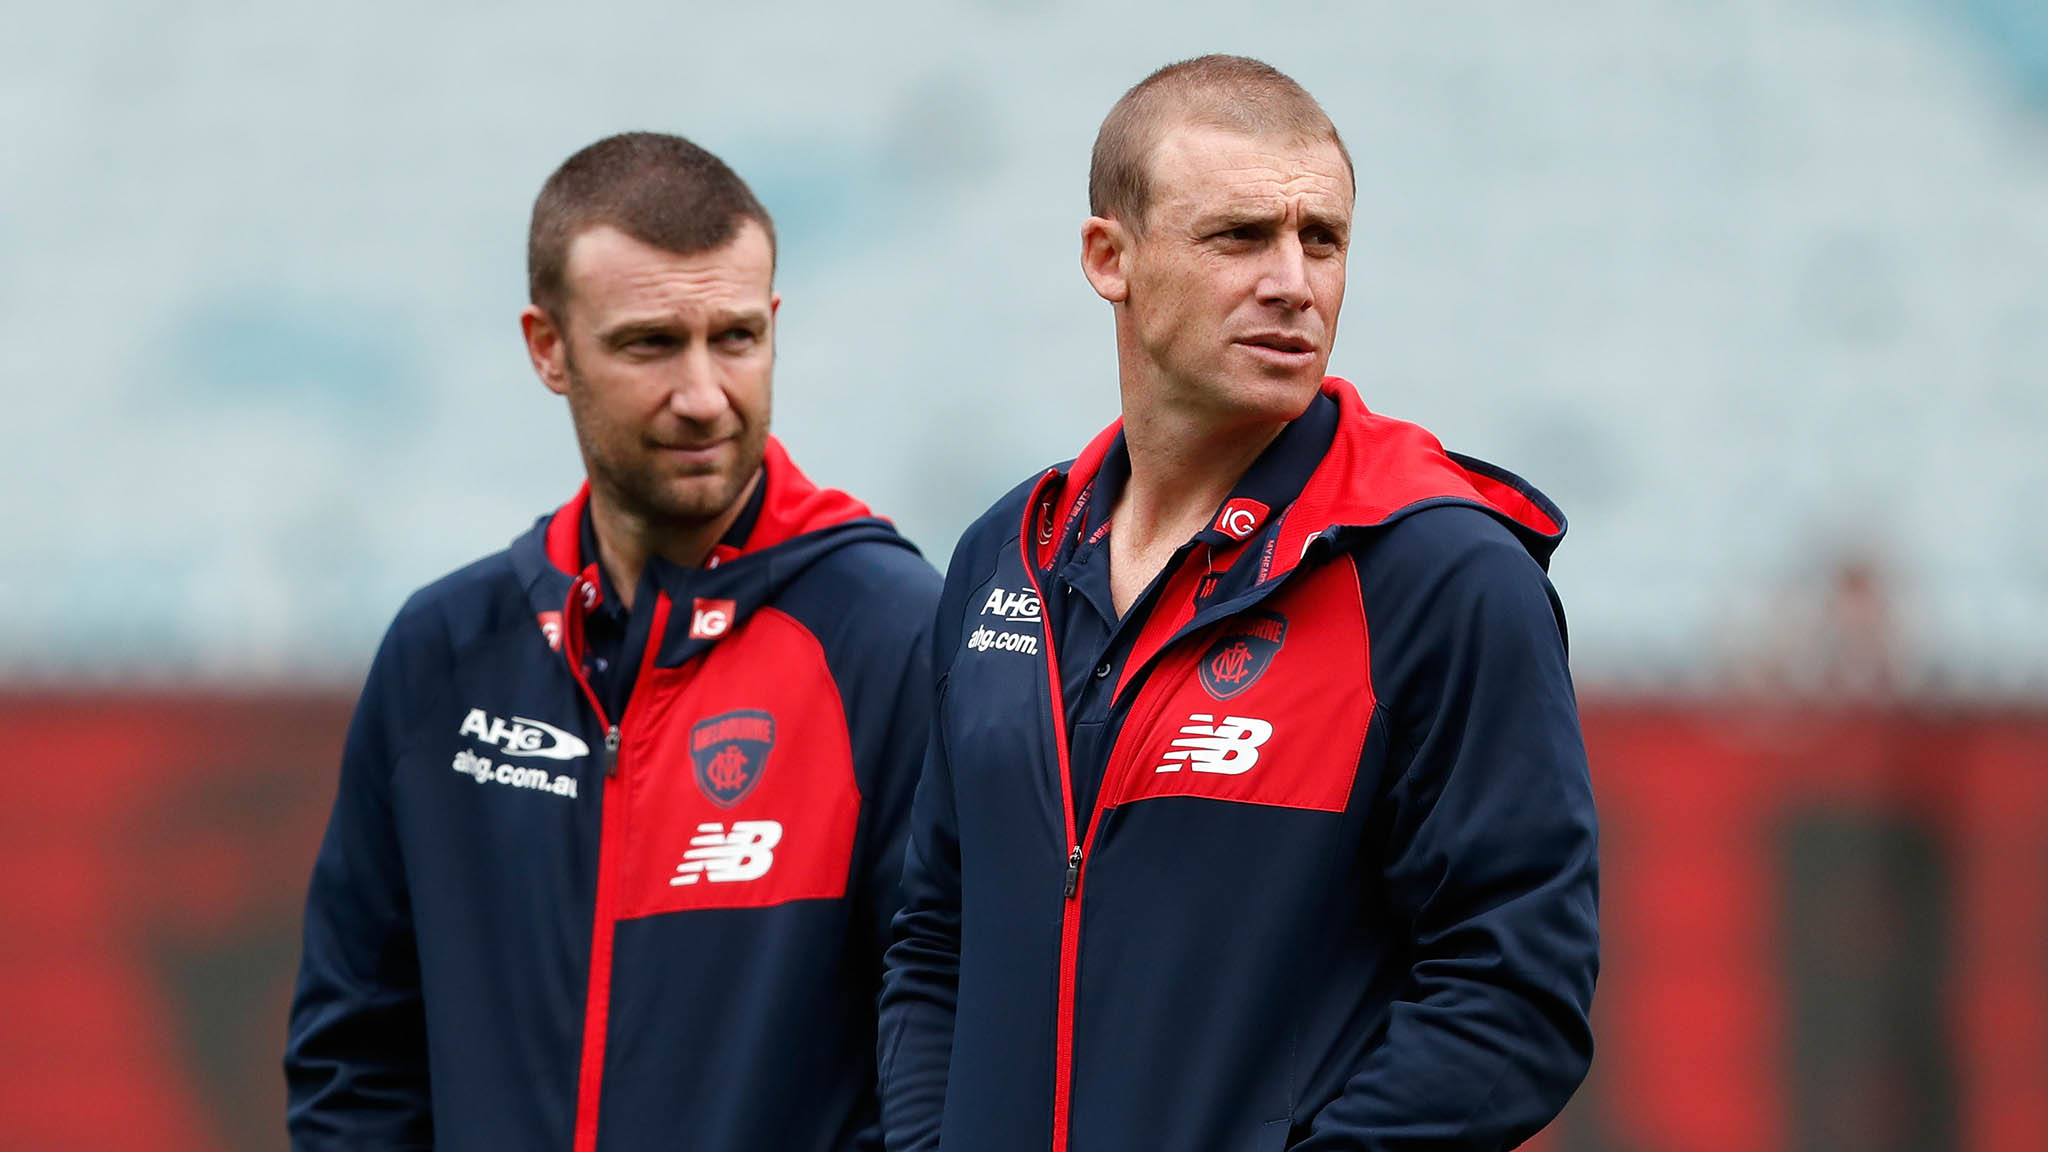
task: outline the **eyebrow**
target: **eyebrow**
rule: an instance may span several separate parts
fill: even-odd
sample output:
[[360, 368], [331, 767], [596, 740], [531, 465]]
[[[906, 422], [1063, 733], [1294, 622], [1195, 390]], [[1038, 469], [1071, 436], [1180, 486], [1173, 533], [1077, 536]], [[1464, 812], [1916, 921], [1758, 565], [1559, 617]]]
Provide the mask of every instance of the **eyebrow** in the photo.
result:
[[1318, 226], [1328, 230], [1340, 241], [1348, 240], [1350, 229], [1350, 220], [1311, 212], [1304, 215], [1303, 223], [1305, 227]]
[[1227, 208], [1217, 210], [1211, 214], [1197, 217], [1195, 223], [1196, 230], [1205, 233], [1223, 229], [1245, 226], [1276, 226], [1283, 218], [1283, 213], [1275, 211], [1265, 211], [1248, 208]]
[[[1207, 216], [1197, 217], [1194, 230], [1203, 234], [1242, 226], [1277, 227], [1284, 218], [1284, 213], [1244, 208], [1226, 208]], [[1310, 210], [1302, 216], [1302, 228], [1320, 227], [1333, 233], [1340, 241], [1348, 239], [1350, 229], [1349, 222], [1341, 218]]]
[[[629, 319], [599, 334], [600, 341], [608, 347], [619, 348], [643, 337], [674, 334], [682, 325], [672, 317], [661, 316]], [[713, 314], [708, 329], [715, 333], [739, 327], [759, 330], [767, 327], [768, 313], [758, 307]]]

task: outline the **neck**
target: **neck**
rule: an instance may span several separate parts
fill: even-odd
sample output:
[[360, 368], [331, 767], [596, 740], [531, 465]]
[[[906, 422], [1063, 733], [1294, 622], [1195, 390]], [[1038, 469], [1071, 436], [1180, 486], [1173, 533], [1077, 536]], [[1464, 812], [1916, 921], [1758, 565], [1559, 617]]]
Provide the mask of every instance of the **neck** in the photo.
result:
[[624, 506], [592, 483], [589, 507], [601, 565], [625, 607], [631, 609], [641, 576], [650, 557], [657, 556], [681, 567], [699, 567], [736, 521], [762, 478], [759, 470], [726, 509], [713, 519], [700, 521], [660, 520]]
[[1261, 454], [1283, 430], [1286, 424], [1247, 424], [1220, 428], [1178, 413], [1127, 412], [1124, 430], [1131, 461], [1131, 476], [1112, 513], [1113, 520], [1130, 528], [1129, 540], [1137, 544], [1170, 540], [1174, 548], [1199, 531]]
[[1169, 560], [1175, 550], [1201, 530], [1249, 468], [1285, 427], [1284, 423], [1255, 422], [1220, 427], [1193, 414], [1133, 405], [1126, 401], [1124, 435], [1131, 462], [1131, 476], [1111, 511], [1110, 568], [1112, 597], [1118, 612], [1124, 613]]

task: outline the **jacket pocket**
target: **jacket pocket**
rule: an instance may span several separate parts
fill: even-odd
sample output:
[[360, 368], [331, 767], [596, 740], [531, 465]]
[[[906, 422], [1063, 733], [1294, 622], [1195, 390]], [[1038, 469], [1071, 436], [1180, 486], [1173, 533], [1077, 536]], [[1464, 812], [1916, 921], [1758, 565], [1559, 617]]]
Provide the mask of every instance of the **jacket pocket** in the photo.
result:
[[1283, 1118], [1264, 1123], [1260, 1126], [1252, 1140], [1244, 1146], [1246, 1152], [1281, 1152], [1287, 1146], [1291, 1132], [1291, 1119]]

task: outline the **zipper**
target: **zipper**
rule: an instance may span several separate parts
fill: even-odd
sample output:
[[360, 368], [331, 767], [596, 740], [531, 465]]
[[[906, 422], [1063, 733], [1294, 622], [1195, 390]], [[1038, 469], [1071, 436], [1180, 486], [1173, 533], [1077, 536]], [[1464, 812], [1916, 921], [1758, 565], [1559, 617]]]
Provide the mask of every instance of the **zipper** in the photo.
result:
[[[1060, 963], [1056, 1009], [1055, 1090], [1051, 1152], [1067, 1151], [1072, 1082], [1074, 1003], [1082, 904], [1080, 898], [1085, 875], [1085, 854], [1078, 840], [1062, 683], [1049, 614], [1042, 609], [1041, 615], [1056, 760], [1066, 843], [1069, 849], [1065, 864]], [[1033, 519], [1046, 483], [1055, 473], [1048, 473], [1027, 503], [1019, 541], [1026, 576], [1042, 607], [1046, 602], [1032, 549]], [[1091, 835], [1098, 828], [1102, 794], [1100, 789], [1088, 825]]]
[[564, 618], [565, 653], [572, 673], [605, 732], [602, 758], [604, 779], [598, 837], [598, 859], [583, 1029], [577, 1084], [572, 1147], [577, 1152], [595, 1152], [608, 1032], [614, 929], [613, 905], [628, 812], [629, 779], [619, 775], [623, 741], [623, 722], [646, 695], [645, 683], [657, 655], [672, 605], [665, 594], [654, 602], [650, 630], [625, 711], [619, 722], [612, 722], [582, 671], [580, 589], [573, 584]]
[[[1041, 618], [1065, 836], [1069, 851], [1065, 863], [1060, 970], [1057, 988], [1054, 1116], [1050, 1152], [1068, 1152], [1071, 1099], [1075, 1002], [1086, 855], [1077, 833], [1063, 688], [1050, 618], [1042, 607]], [[1226, 611], [1221, 604], [1198, 610], [1131, 669], [1112, 697], [1112, 710], [1127, 708], [1155, 663], [1184, 636], [1266, 598], [1265, 593], [1235, 602]], [[1026, 506], [1018, 543], [1026, 577], [1043, 607], [1046, 603], [1033, 547], [1034, 519], [1053, 471], [1041, 478]], [[1103, 803], [1112, 782], [1105, 778], [1097, 792], [1087, 826], [1090, 837], [1099, 833]]]

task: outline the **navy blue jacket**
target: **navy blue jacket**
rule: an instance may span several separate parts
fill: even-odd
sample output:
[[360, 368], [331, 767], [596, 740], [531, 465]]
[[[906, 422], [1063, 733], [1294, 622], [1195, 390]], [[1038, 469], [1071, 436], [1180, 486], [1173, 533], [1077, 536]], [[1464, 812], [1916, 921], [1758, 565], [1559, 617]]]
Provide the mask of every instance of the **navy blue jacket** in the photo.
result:
[[312, 876], [286, 1062], [295, 1148], [540, 1149], [840, 1150], [876, 1144], [873, 1005], [889, 921], [899, 901], [902, 830], [929, 721], [929, 629], [939, 578], [901, 537], [845, 494], [813, 487], [771, 440], [759, 516], [742, 549], [722, 544], [701, 569], [651, 562], [635, 599], [624, 645], [637, 670], [623, 716], [606, 717], [583, 672], [585, 618], [603, 594], [595, 558], [579, 555], [586, 492], [509, 547], [418, 592], [397, 616], [370, 671], [344, 750], [338, 799]]
[[[1507, 473], [1447, 453], [1422, 429], [1368, 413], [1349, 383], [1330, 377], [1309, 412], [1331, 429], [1286, 494], [1236, 492], [1148, 593], [1149, 613], [1116, 678], [1105, 738], [1074, 739], [1062, 684], [1060, 583], [1084, 536], [1093, 480], [1123, 447], [1114, 425], [1075, 460], [1016, 490], [967, 531], [951, 564], [934, 636], [935, 728], [912, 812], [903, 894], [882, 993], [879, 1064], [887, 1146], [977, 1152], [1268, 1152], [1279, 1149], [1498, 1149], [1523, 1141], [1562, 1108], [1590, 1061], [1589, 1005], [1597, 967], [1595, 814], [1565, 656], [1564, 620], [1543, 568], [1565, 525], [1554, 506]], [[1075, 777], [1096, 784], [1087, 810], [1073, 807]], [[1302, 452], [1304, 437], [1284, 434], [1267, 453]]]

